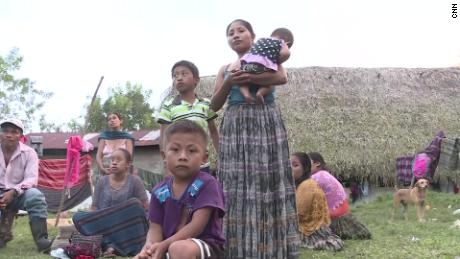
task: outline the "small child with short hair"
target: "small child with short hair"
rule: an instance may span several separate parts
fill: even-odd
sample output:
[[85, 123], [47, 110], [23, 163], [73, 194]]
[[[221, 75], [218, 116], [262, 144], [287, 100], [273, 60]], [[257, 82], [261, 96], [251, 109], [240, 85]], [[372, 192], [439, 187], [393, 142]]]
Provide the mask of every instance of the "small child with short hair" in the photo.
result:
[[224, 215], [224, 198], [222, 188], [216, 179], [209, 174], [200, 171], [201, 164], [207, 160], [207, 135], [204, 129], [191, 120], [180, 120], [167, 127], [164, 133], [164, 149], [160, 152], [171, 175], [154, 187], [151, 198], [149, 212], [150, 226], [146, 242], [142, 250], [136, 257], [140, 259], [149, 258], [164, 258], [164, 256], [171, 258], [223, 258], [225, 241], [222, 231], [222, 219]]
[[[294, 39], [292, 32], [285, 28], [277, 28], [272, 32], [271, 37], [265, 38], [261, 38], [254, 43], [251, 48], [250, 51], [241, 58], [241, 70], [245, 71], [249, 73], [257, 74], [265, 72], [276, 71], [278, 70], [278, 66], [290, 58], [290, 49], [293, 45]], [[240, 90], [247, 103], [252, 103], [255, 101], [259, 104], [264, 103], [264, 96], [271, 92], [273, 87], [271, 86], [259, 86], [255, 95], [256, 99], [255, 100], [251, 94], [249, 85], [241, 85]]]

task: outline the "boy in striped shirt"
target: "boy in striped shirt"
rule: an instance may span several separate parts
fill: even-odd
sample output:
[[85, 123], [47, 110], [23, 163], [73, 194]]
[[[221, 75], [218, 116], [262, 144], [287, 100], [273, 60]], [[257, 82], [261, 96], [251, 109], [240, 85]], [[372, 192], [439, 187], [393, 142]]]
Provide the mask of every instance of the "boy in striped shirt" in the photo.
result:
[[[164, 102], [160, 110], [159, 116], [157, 120], [160, 125], [160, 151], [163, 150], [163, 134], [167, 126], [172, 123], [179, 120], [184, 119], [192, 120], [203, 128], [207, 132], [211, 139], [217, 154], [218, 150], [219, 137], [217, 128], [214, 121], [217, 115], [210, 107], [210, 100], [206, 98], [200, 98], [195, 93], [195, 89], [200, 80], [198, 68], [193, 63], [189, 61], [182, 60], [174, 64], [171, 71], [172, 73], [173, 85], [177, 90], [179, 94], [176, 96]], [[204, 171], [209, 170], [209, 164], [203, 166]]]

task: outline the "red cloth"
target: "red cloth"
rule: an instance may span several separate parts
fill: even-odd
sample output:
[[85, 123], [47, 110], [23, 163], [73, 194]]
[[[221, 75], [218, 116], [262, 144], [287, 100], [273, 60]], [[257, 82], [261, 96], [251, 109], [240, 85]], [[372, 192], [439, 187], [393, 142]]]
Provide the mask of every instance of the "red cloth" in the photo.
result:
[[80, 159], [80, 152], [84, 144], [80, 136], [71, 136], [68, 141], [67, 147], [66, 170], [66, 175], [64, 183], [66, 187], [70, 187], [74, 185], [78, 180], [80, 173], [80, 167], [78, 163]]
[[21, 142], [24, 144], [26, 144], [28, 140], [27, 136], [23, 135], [20, 139], [20, 143]]
[[78, 255], [74, 258], [77, 259], [94, 259], [95, 257], [94, 256], [82, 255]]
[[[39, 164], [39, 168], [38, 187], [46, 188], [48, 189], [63, 190], [65, 181], [66, 173], [67, 163], [66, 159], [49, 159], [45, 160], [40, 160]], [[89, 181], [92, 160], [90, 155], [86, 154], [88, 155], [81, 156], [79, 160], [79, 167], [80, 173], [76, 182], [73, 186]]]
[[349, 213], [349, 207], [348, 200], [345, 200], [341, 205], [334, 210], [332, 211], [330, 211], [330, 215], [331, 219], [334, 219], [339, 218]]

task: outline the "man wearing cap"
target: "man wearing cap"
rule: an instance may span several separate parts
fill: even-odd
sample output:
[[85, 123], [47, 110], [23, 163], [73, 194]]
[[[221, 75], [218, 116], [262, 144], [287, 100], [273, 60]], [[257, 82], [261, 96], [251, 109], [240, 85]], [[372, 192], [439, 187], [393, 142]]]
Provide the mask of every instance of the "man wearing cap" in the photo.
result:
[[33, 187], [37, 185], [38, 179], [38, 158], [35, 150], [20, 142], [24, 128], [23, 123], [17, 119], [10, 119], [3, 121], [0, 125], [1, 130], [0, 167], [0, 209], [2, 213], [0, 224], [0, 249], [6, 246], [6, 243], [13, 239], [11, 229], [15, 214], [20, 209], [28, 212], [31, 230], [36, 246], [40, 252], [49, 252], [52, 242], [48, 238], [47, 225], [46, 221], [47, 215], [47, 206], [45, 198], [42, 192]]

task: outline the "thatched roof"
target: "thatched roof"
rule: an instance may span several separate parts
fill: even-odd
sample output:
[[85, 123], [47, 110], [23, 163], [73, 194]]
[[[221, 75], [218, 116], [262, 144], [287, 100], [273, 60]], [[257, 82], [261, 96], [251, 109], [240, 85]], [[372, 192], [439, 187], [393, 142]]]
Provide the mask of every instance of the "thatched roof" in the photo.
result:
[[[402, 155], [418, 153], [427, 146], [438, 130], [443, 129], [448, 137], [460, 137], [460, 68], [437, 68], [433, 69], [421, 68], [342, 68], [308, 67], [288, 69], [289, 79], [288, 85], [276, 87], [277, 102], [281, 109], [289, 136], [290, 151], [318, 151], [322, 153], [332, 172], [345, 178], [352, 176], [360, 178], [367, 177], [374, 183], [380, 178], [384, 184], [393, 185], [395, 177], [395, 158]], [[214, 77], [204, 77], [197, 89], [200, 95], [210, 97], [213, 91]]]

